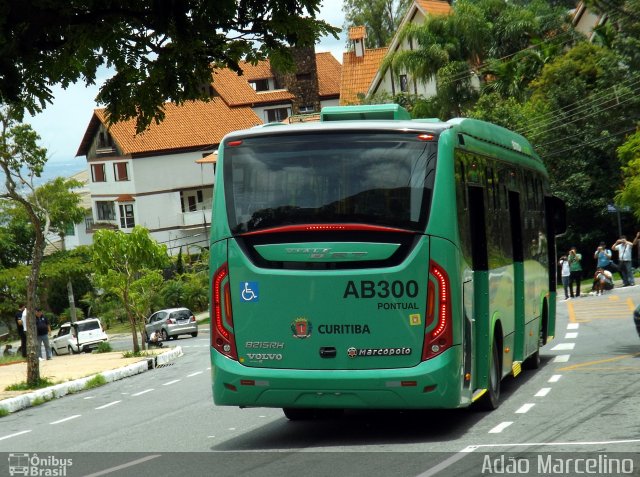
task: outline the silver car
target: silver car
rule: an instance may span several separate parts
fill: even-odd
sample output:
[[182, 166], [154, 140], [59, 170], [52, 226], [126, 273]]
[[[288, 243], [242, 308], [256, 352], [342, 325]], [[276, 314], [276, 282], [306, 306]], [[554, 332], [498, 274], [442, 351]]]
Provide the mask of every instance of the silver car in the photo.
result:
[[156, 331], [160, 333], [162, 340], [165, 341], [171, 338], [176, 338], [180, 335], [185, 334], [190, 334], [193, 338], [198, 335], [197, 321], [193, 313], [188, 308], [173, 308], [158, 311], [154, 313], [146, 319], [145, 329], [147, 336], [151, 336], [152, 332]]

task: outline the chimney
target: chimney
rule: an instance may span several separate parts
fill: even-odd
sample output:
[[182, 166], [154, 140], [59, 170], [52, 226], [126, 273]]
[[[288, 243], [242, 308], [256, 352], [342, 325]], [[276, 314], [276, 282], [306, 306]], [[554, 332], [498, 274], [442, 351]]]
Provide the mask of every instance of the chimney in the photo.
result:
[[313, 46], [302, 48], [292, 48], [291, 51], [296, 67], [296, 71], [289, 73], [278, 72], [272, 67], [277, 88], [284, 88], [296, 97], [292, 100], [292, 114], [299, 114], [302, 112], [320, 111], [320, 102], [318, 76], [315, 51]]
[[353, 42], [354, 50], [356, 57], [360, 58], [364, 56], [365, 52], [365, 46], [366, 30], [365, 26], [358, 26], [354, 27], [349, 27], [349, 40]]

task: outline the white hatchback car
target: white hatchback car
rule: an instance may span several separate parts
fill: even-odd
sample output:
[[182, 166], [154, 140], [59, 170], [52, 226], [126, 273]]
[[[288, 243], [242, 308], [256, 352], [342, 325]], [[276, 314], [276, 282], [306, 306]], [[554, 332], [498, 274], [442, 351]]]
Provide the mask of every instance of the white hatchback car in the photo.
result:
[[52, 351], [58, 355], [67, 353], [71, 354], [90, 351], [98, 347], [99, 343], [108, 341], [108, 335], [104, 332], [99, 318], [90, 318], [78, 321], [73, 324], [69, 323], [62, 324], [56, 336], [50, 340]]

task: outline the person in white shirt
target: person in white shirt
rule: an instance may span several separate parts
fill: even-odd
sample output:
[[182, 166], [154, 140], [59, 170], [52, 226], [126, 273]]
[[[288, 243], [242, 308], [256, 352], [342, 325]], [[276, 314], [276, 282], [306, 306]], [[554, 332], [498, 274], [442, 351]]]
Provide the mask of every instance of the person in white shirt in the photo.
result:
[[561, 272], [562, 282], [564, 290], [565, 296], [565, 300], [567, 300], [571, 297], [569, 296], [570, 274], [570, 266], [566, 256], [562, 256], [559, 261], [559, 265], [561, 266]]
[[[626, 240], [626, 236], [622, 235], [614, 244], [611, 248], [618, 252], [619, 262], [619, 271], [621, 275], [623, 283], [623, 286], [634, 286], [635, 284], [632, 268], [632, 255], [633, 243]], [[637, 235], [635, 239], [639, 239]]]

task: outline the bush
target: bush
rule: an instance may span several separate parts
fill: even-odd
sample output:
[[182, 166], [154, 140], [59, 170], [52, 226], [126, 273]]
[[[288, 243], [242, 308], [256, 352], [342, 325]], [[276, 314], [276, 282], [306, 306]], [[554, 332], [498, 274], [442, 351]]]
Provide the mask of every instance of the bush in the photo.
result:
[[85, 385], [85, 389], [91, 389], [99, 387], [105, 385], [107, 382], [104, 376], [100, 374], [98, 374], [91, 378]]
[[112, 348], [108, 342], [104, 341], [100, 343], [99, 344], [97, 348], [96, 347], [95, 353], [104, 353], [111, 352]]

